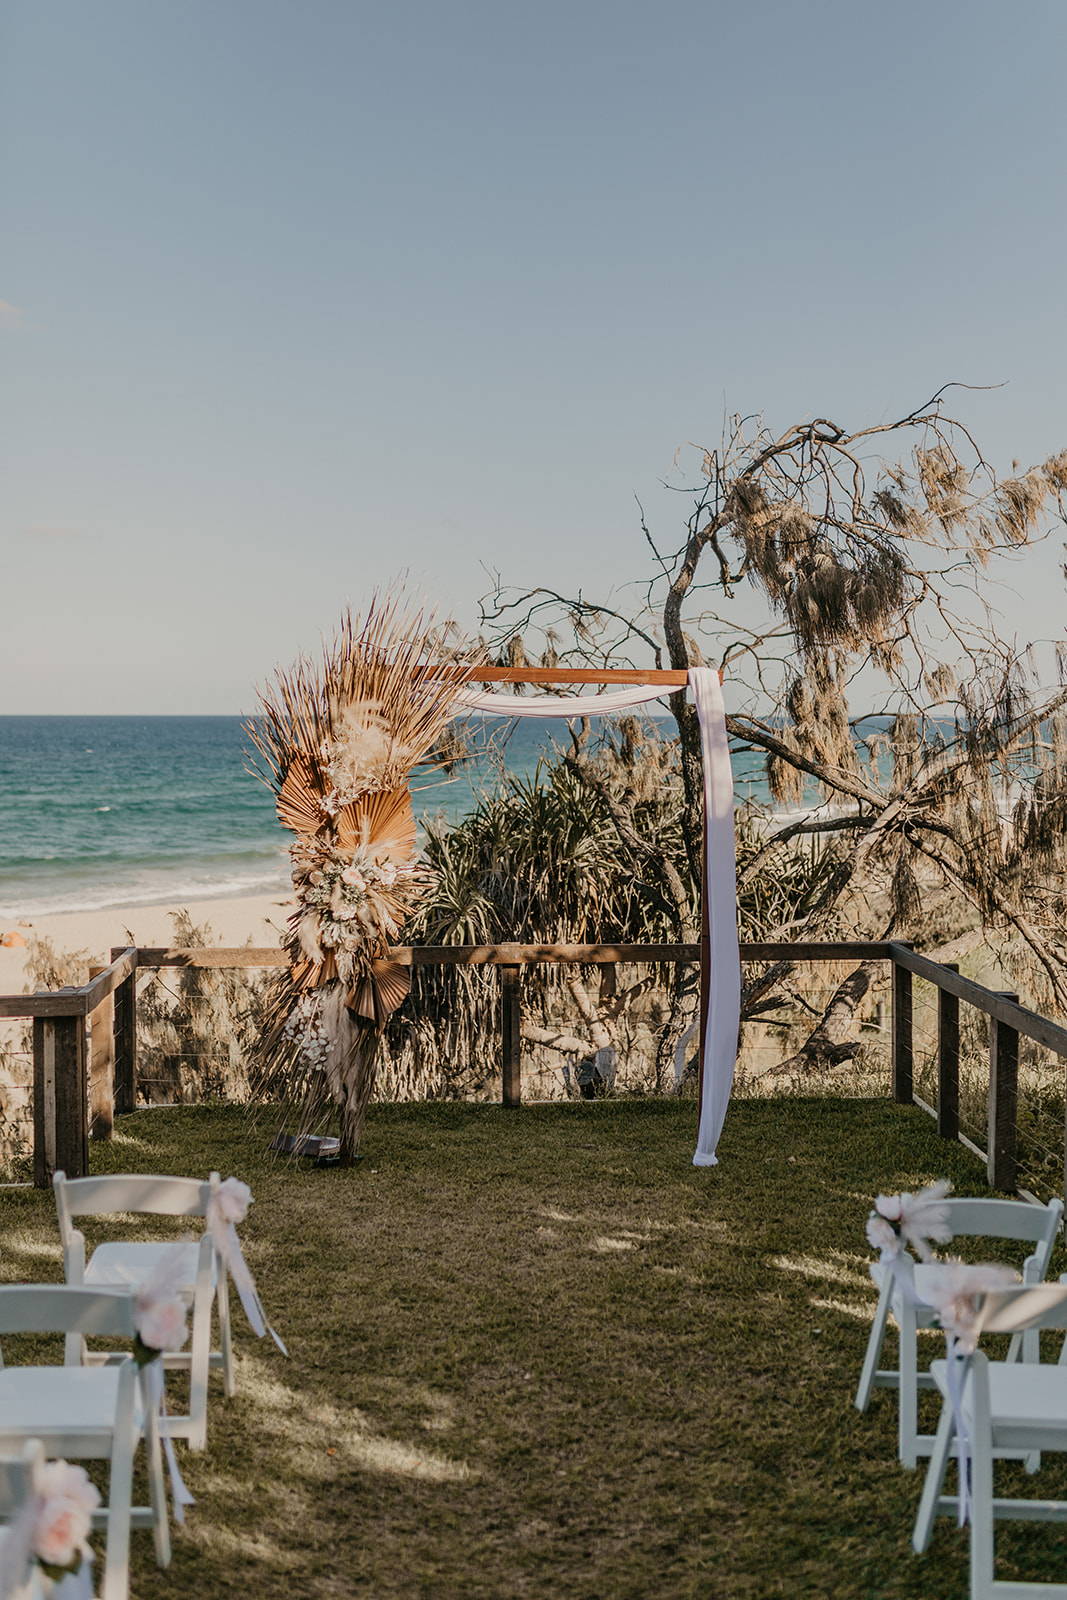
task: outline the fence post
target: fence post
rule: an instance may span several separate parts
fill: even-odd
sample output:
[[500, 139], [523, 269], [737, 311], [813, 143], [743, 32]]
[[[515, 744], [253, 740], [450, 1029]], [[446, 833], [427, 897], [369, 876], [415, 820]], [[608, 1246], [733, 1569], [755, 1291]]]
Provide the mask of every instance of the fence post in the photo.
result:
[[[990, 1021], [987, 1156], [987, 1178], [991, 1187], [1011, 1193], [1017, 1189], [1017, 1126], [1019, 1035], [1017, 1029], [992, 1017]], [[1002, 999], [1018, 1002], [1018, 995], [1012, 992], [1000, 992]]]
[[517, 1107], [521, 1105], [521, 969], [519, 965], [500, 965], [500, 988], [502, 1047], [502, 1104], [506, 1107]]
[[[893, 965], [892, 1066], [894, 1100], [898, 1103], [908, 1105], [913, 1103], [913, 1036], [912, 973], [894, 960]], [[911, 944], [905, 944], [905, 948], [911, 949]]]
[[[137, 1064], [136, 1005], [137, 967], [114, 991], [114, 1111], [117, 1116], [134, 1112], [136, 1106]], [[119, 948], [111, 951], [113, 961], [124, 952]]]
[[83, 1014], [34, 1017], [33, 1030], [34, 1102], [34, 1184], [47, 1189], [56, 1170], [63, 1170], [70, 1177], [88, 1176], [88, 1092], [86, 1068], [86, 1020]]
[[[959, 997], [939, 987], [938, 992], [938, 1084], [937, 1117], [938, 1132], [943, 1138], [956, 1140], [959, 1133], [959, 1074], [960, 1052]], [[942, 963], [951, 971], [959, 973], [959, 966], [955, 963]]]
[[[114, 1069], [115, 1065], [114, 998], [112, 994], [105, 997], [90, 1015], [89, 1022], [90, 1051], [89, 1058], [89, 1135], [91, 1139], [110, 1139], [113, 1130], [114, 1110]], [[105, 966], [90, 966], [89, 971], [90, 980], [107, 970]]]

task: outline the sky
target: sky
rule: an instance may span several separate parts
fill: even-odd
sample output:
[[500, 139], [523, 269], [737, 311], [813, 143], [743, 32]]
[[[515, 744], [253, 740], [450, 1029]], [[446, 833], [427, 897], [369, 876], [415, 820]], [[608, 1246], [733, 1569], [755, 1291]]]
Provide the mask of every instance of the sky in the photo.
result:
[[[255, 685], [405, 569], [416, 589], [469, 625], [490, 573], [603, 599], [649, 571], [634, 496], [666, 544], [678, 543], [686, 502], [666, 490], [679, 446], [716, 441], [726, 411], [762, 411], [774, 427], [814, 413], [853, 426], [907, 412], [947, 380], [1004, 387], [960, 396], [960, 409], [999, 468], [1065, 447], [1064, 313], [1067, 8], [1059, 1], [873, 0], [577, 0], [518, 3], [331, 0], [8, 0], [0, 27], [0, 366], [5, 489], [0, 504], [0, 712], [235, 713], [252, 709]], [[1063, 635], [1062, 548], [1056, 539], [1020, 563], [1004, 596], [1005, 628], [1023, 638]]]

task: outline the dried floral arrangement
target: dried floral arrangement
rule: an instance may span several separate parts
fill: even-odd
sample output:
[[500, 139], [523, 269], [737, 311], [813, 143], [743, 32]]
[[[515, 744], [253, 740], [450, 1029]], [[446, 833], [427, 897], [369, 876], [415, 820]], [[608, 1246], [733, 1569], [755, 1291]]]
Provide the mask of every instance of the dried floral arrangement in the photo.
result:
[[303, 1132], [312, 1129], [332, 1107], [339, 1116], [342, 1162], [355, 1157], [374, 1083], [380, 1033], [410, 991], [410, 968], [391, 958], [390, 947], [429, 889], [433, 876], [418, 856], [410, 787], [412, 768], [430, 769], [455, 712], [456, 694], [475, 662], [451, 649], [441, 661], [440, 632], [432, 615], [401, 598], [375, 599], [362, 617], [346, 615], [320, 663], [303, 658], [260, 692], [260, 714], [245, 726], [255, 753], [249, 769], [274, 791], [279, 820], [297, 835], [291, 849], [295, 905], [284, 944], [290, 961], [272, 987], [268, 1020], [260, 1042], [256, 1077], [261, 1085], [283, 1090], [300, 1107]]

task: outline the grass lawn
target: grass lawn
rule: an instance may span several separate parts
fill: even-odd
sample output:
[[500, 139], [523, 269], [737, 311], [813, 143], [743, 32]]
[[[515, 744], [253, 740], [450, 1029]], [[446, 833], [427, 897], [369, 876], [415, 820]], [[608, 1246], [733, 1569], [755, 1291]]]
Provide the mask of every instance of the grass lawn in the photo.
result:
[[[717, 1169], [692, 1169], [693, 1105], [659, 1100], [556, 1104], [513, 1111], [463, 1104], [374, 1107], [363, 1164], [348, 1172], [303, 1170], [265, 1155], [266, 1134], [235, 1108], [184, 1108], [123, 1117], [113, 1144], [93, 1146], [94, 1169], [240, 1175], [257, 1196], [243, 1235], [270, 1316], [290, 1346], [290, 1360], [250, 1335], [237, 1308], [239, 1396], [214, 1398], [207, 1453], [181, 1456], [196, 1501], [168, 1572], [156, 1574], [147, 1534], [135, 1534], [134, 1598], [367, 1596], [369, 1600], [679, 1600], [814, 1596], [845, 1600], [949, 1600], [966, 1594], [966, 1538], [944, 1519], [928, 1557], [910, 1554], [910, 1527], [922, 1479], [894, 1464], [894, 1397], [883, 1390], [863, 1418], [850, 1405], [873, 1304], [863, 1226], [871, 1195], [949, 1175], [960, 1192], [983, 1192], [979, 1165], [962, 1148], [941, 1142], [927, 1117], [882, 1101], [784, 1099], [735, 1102]], [[3, 1273], [8, 1279], [59, 1279], [62, 1270], [50, 1195], [8, 1189], [0, 1213]], [[1065, 1577], [1062, 1530], [1008, 1525], [998, 1539], [1003, 1576]], [[1067, 1490], [1056, 1464], [1027, 1493]]]

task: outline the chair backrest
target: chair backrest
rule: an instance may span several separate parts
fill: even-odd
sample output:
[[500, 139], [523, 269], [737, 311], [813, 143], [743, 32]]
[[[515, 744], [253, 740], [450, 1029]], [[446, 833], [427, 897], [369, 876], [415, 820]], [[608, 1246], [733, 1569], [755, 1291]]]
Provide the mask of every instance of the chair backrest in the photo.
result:
[[1034, 1242], [1054, 1239], [1062, 1218], [1063, 1202], [1057, 1198], [1046, 1205], [1037, 1205], [1024, 1200], [954, 1197], [944, 1201], [948, 1214], [948, 1221], [954, 1236], [966, 1235]]
[[27, 1333], [75, 1333], [133, 1338], [135, 1300], [126, 1288], [86, 1288], [78, 1285], [30, 1285], [0, 1286], [0, 1334]]
[[219, 1175], [213, 1172], [207, 1182], [184, 1177], [152, 1175], [114, 1175], [68, 1180], [63, 1172], [57, 1170], [53, 1179], [61, 1238], [65, 1251], [74, 1240], [73, 1218], [83, 1215], [139, 1213], [180, 1217], [205, 1217], [212, 1192], [219, 1186]]
[[20, 1454], [14, 1457], [0, 1456], [0, 1519], [9, 1520], [30, 1500], [35, 1491], [35, 1474], [44, 1464], [44, 1449], [40, 1440], [32, 1439], [26, 1441]]
[[977, 1314], [976, 1330], [980, 1333], [1015, 1333], [1031, 1328], [1067, 1328], [1067, 1283], [1038, 1283], [988, 1293], [982, 1297]]

